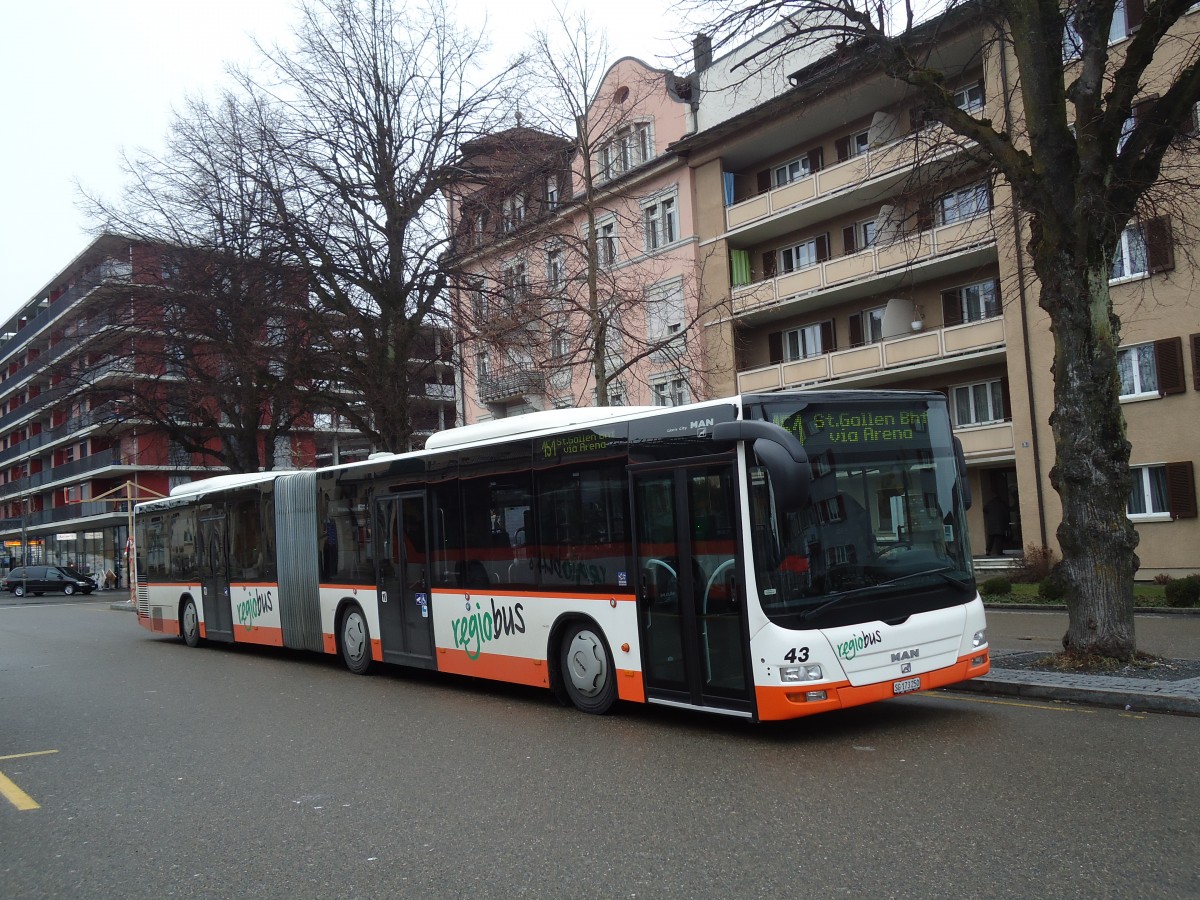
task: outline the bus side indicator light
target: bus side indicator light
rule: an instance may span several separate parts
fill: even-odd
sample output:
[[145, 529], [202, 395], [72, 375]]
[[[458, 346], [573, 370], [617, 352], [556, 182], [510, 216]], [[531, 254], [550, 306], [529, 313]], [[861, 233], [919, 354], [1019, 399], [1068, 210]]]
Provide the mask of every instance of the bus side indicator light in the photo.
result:
[[622, 652], [626, 653], [630, 653], [630, 645], [627, 643], [622, 643], [621, 648]]

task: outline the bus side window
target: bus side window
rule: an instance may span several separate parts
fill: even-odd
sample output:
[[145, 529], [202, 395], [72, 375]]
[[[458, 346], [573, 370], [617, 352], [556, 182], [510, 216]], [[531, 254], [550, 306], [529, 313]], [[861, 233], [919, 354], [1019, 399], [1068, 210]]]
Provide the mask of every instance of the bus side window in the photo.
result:
[[463, 553], [464, 545], [458, 481], [433, 486], [429, 491], [433, 538], [432, 555], [432, 582], [435, 587], [462, 588], [464, 580]]

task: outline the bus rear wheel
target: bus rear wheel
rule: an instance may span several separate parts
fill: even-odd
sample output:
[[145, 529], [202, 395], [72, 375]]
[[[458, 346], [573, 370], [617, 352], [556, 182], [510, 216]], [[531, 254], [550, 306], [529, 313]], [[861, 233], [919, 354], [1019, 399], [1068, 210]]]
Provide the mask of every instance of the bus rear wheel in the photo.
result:
[[193, 600], [189, 598], [184, 601], [180, 616], [180, 627], [181, 635], [186, 645], [193, 648], [199, 646], [200, 637], [197, 608]]
[[339, 649], [347, 669], [353, 673], [362, 675], [368, 672], [371, 662], [370, 637], [369, 628], [364, 615], [358, 606], [351, 606], [344, 612], [338, 633]]
[[617, 698], [615, 671], [611, 653], [603, 637], [597, 633], [591, 625], [586, 623], [575, 623], [568, 628], [560, 645], [560, 669], [567, 694], [574, 705], [583, 712], [599, 715], [607, 713], [613, 706]]

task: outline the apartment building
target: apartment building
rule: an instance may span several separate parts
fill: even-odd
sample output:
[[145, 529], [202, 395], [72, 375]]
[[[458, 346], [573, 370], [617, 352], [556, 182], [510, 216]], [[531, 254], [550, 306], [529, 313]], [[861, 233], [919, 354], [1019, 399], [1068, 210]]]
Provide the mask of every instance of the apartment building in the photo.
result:
[[[1053, 340], [1026, 257], [1022, 219], [1003, 183], [992, 179], [964, 141], [923, 120], [914, 96], [832, 47], [827, 56], [785, 59], [759, 74], [753, 104], [724, 99], [736, 70], [770, 38], [767, 34], [711, 64], [700, 51], [697, 129], [671, 147], [693, 172], [704, 301], [716, 312], [706, 321], [706, 343], [716, 352], [731, 348], [731, 376], [713, 385], [715, 394], [817, 387], [932, 389], [946, 392], [966, 455], [975, 503], [970, 515], [975, 555], [1019, 555], [1025, 545], [1053, 546], [1061, 512], [1049, 479], [1055, 448], [1048, 420], [1053, 404]], [[1129, 512], [1140, 534], [1141, 578], [1200, 570], [1200, 533], [1194, 480], [1200, 401], [1200, 305], [1190, 298], [1195, 271], [1186, 254], [1172, 252], [1171, 237], [1186, 230], [1166, 216], [1129, 227], [1110, 280], [1113, 301], [1122, 320], [1121, 379], [1135, 477]], [[1000, 122], [1014, 122], [1012, 59], [1003, 62], [982, 27], [968, 22], [942, 32], [936, 53], [961, 107]], [[989, 548], [984, 508], [1007, 518], [1003, 536]], [[1113, 42], [1124, 41], [1136, 23], [1122, 15], [1114, 27]], [[1181, 31], [1198, 31], [1195, 12], [1181, 22]]]
[[[186, 453], [142, 417], [127, 400], [133, 390], [153, 390], [155, 384], [172, 376], [162, 371], [162, 354], [140, 357], [135, 347], [139, 335], [129, 329], [129, 317], [146, 305], [130, 303], [135, 291], [143, 299], [164, 281], [164, 262], [156, 248], [107, 234], [95, 240], [6, 321], [0, 331], [0, 536], [6, 568], [21, 562], [65, 564], [101, 575], [111, 570], [125, 585], [125, 550], [131, 516], [130, 502], [164, 496], [174, 485], [220, 472], [210, 458]], [[332, 415], [317, 414], [308, 418], [304, 427], [271, 448], [276, 465], [299, 466], [365, 455], [370, 450], [357, 434], [336, 422]], [[453, 396], [439, 400], [453, 419]]]
[[463, 331], [461, 406], [463, 421], [469, 423], [533, 410], [598, 403], [596, 361], [604, 365], [604, 402], [614, 405], [673, 405], [706, 398], [712, 362], [689, 326], [699, 314], [698, 261], [694, 231], [692, 170], [666, 148], [691, 128], [690, 82], [627, 57], [609, 68], [573, 138], [563, 138], [520, 125], [470, 143], [463, 149], [460, 179], [447, 197], [457, 265], [456, 304]]

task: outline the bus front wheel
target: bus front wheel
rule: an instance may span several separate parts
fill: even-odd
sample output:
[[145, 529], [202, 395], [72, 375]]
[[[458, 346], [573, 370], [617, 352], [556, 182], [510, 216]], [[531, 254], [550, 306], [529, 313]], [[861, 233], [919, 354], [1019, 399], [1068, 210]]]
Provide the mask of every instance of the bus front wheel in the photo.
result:
[[344, 614], [338, 634], [341, 654], [344, 662], [349, 671], [356, 674], [366, 674], [370, 668], [371, 657], [369, 628], [364, 615], [358, 606], [350, 606]]
[[616, 677], [611, 653], [604, 639], [588, 623], [575, 623], [569, 627], [561, 644], [560, 669], [566, 691], [572, 703], [581, 711], [598, 715], [608, 713], [617, 699]]
[[188, 647], [196, 648], [200, 644], [200, 634], [197, 609], [193, 600], [189, 598], [184, 601], [180, 617], [180, 628], [183, 639]]

